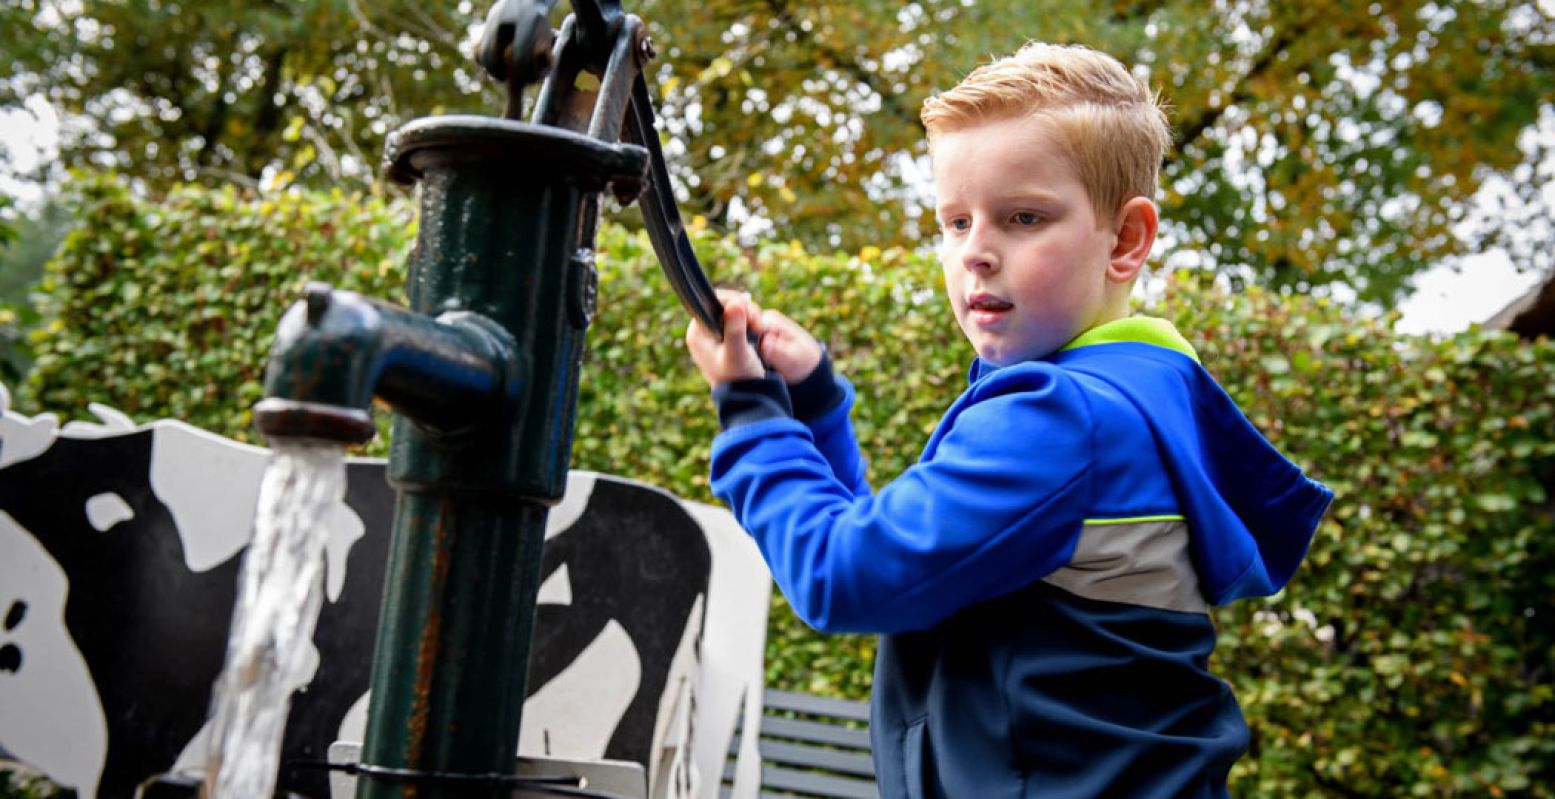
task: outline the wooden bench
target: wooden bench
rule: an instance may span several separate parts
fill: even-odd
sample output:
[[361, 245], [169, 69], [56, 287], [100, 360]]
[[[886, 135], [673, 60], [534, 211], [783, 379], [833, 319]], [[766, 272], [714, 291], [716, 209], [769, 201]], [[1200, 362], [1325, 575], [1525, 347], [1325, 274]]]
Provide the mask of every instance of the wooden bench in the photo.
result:
[[[761, 763], [760, 797], [820, 797], [840, 799], [878, 799], [868, 731], [868, 704], [771, 689], [764, 691], [764, 705], [758, 741]], [[738, 750], [743, 730], [737, 732], [723, 776], [722, 799], [728, 799], [733, 778], [733, 756]]]

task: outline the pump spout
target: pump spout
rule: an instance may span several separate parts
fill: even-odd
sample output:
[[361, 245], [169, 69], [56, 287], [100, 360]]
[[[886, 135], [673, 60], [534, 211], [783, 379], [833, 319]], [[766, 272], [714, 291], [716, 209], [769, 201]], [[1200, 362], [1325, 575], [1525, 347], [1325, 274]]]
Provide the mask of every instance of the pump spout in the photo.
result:
[[268, 438], [309, 438], [361, 444], [377, 432], [368, 411], [374, 397], [420, 424], [445, 432], [497, 423], [519, 398], [518, 354], [511, 335], [495, 322], [473, 312], [452, 311], [433, 318], [319, 283], [309, 283], [303, 299], [292, 306], [281, 320], [269, 358], [265, 383], [266, 398], [254, 407], [255, 426]]

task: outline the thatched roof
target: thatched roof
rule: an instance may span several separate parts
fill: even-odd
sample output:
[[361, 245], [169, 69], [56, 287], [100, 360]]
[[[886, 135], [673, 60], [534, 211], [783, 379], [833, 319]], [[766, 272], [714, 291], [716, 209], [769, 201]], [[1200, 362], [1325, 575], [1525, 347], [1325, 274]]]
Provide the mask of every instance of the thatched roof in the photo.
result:
[[1512, 302], [1484, 323], [1485, 327], [1493, 329], [1506, 329], [1526, 339], [1532, 339], [1542, 335], [1548, 337], [1555, 338], [1555, 274], [1548, 279], [1533, 287], [1526, 293]]

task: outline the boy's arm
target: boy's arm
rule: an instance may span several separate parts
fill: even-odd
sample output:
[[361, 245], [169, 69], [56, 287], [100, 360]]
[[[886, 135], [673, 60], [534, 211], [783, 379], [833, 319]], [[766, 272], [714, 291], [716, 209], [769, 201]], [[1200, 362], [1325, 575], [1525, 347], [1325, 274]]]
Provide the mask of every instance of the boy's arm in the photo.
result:
[[777, 582], [802, 618], [817, 629], [886, 632], [926, 628], [968, 605], [1021, 588], [1068, 562], [1081, 529], [1089, 492], [1090, 424], [1086, 404], [1071, 381], [1052, 370], [1024, 370], [959, 401], [919, 462], [873, 496], [856, 494], [837, 477], [809, 427], [791, 418], [773, 417], [735, 426], [714, 440], [711, 486], [756, 540]]
[[818, 449], [831, 467], [836, 477], [857, 496], [872, 493], [865, 474], [866, 462], [860, 450], [851, 420], [851, 412], [856, 396], [853, 386], [845, 379], [835, 373], [830, 357], [823, 350], [821, 360], [814, 370], [801, 381], [788, 387], [795, 417], [809, 428]]
[[837, 376], [825, 347], [803, 327], [777, 310], [767, 309], [758, 315], [756, 329], [760, 336], [760, 351], [763, 361], [782, 377], [791, 395], [794, 416], [809, 427], [819, 448], [838, 478], [856, 494], [869, 494], [870, 490], [865, 474], [865, 464], [852, 426], [850, 414], [855, 397], [852, 385]]
[[865, 461], [859, 449], [849, 414], [856, 394], [850, 383], [835, 375], [829, 357], [823, 354], [821, 361], [808, 376], [795, 385], [787, 385], [776, 375], [721, 383], [713, 387], [712, 394], [721, 428], [725, 431], [771, 419], [794, 418], [809, 429], [816, 447], [840, 482], [856, 495], [868, 494], [871, 490], [865, 475]]
[[[794, 417], [809, 427], [818, 446], [840, 481], [856, 494], [869, 494], [864, 462], [853, 431], [850, 413], [855, 394], [850, 383], [836, 376], [826, 349], [804, 328], [776, 310], [761, 310], [748, 296], [725, 290], [718, 293], [725, 307], [727, 329], [721, 343], [694, 322], [688, 328], [686, 341], [696, 364], [710, 384], [722, 430], [771, 418]], [[743, 345], [746, 338], [742, 321], [758, 336], [759, 364], [749, 360], [755, 353]]]

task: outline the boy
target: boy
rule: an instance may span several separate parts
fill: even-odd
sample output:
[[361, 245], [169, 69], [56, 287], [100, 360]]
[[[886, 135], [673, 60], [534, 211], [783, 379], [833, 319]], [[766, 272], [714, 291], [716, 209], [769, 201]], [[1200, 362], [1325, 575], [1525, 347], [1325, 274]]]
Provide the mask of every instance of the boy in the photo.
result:
[[[848, 416], [855, 395], [814, 339], [785, 316], [728, 293], [722, 343], [693, 323], [686, 344], [712, 389], [724, 430], [712, 445], [712, 487], [754, 537], [793, 609], [815, 629], [879, 632], [871, 731], [879, 787], [884, 797], [1224, 797], [1228, 769], [1248, 744], [1248, 730], [1229, 687], [1206, 670], [1215, 637], [1209, 606], [1279, 591], [1297, 566], [1333, 494], [1305, 476], [1261, 437], [1201, 366], [1191, 346], [1164, 320], [1128, 316], [1128, 294], [1153, 245], [1159, 220], [1152, 198], [1170, 135], [1165, 115], [1149, 89], [1109, 56], [1083, 48], [1034, 44], [976, 71], [951, 91], [925, 101], [946, 291], [956, 320], [976, 351], [967, 389], [950, 407], [914, 467], [871, 494]], [[760, 355], [746, 343], [746, 327], [760, 335]]]

